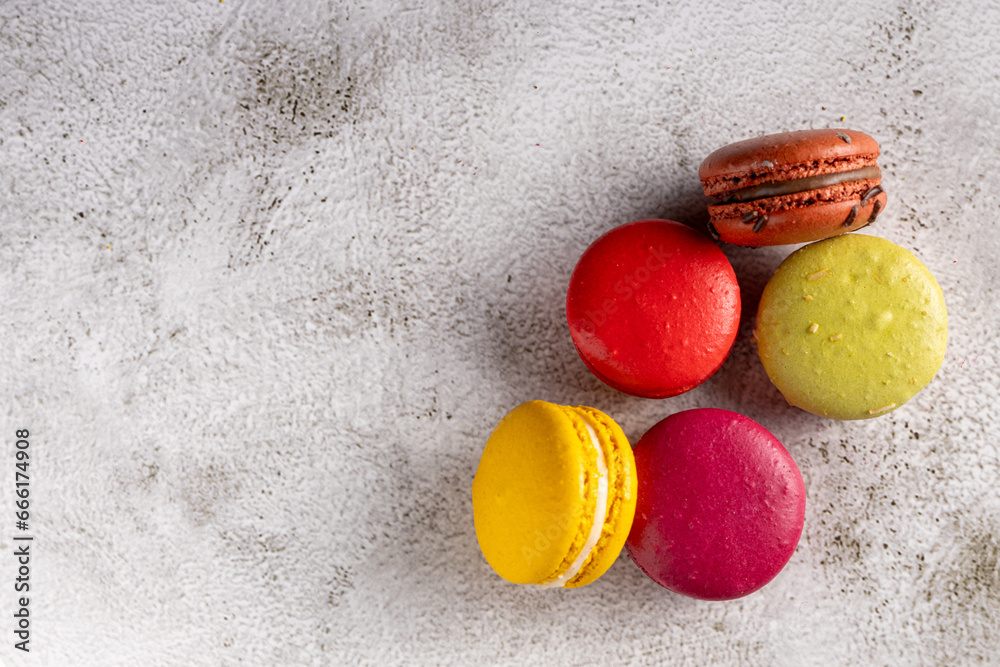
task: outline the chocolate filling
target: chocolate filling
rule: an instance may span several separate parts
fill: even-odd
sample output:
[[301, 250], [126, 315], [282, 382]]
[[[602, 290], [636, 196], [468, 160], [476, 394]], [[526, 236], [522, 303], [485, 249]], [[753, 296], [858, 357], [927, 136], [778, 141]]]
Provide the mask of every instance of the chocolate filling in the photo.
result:
[[877, 166], [872, 165], [857, 169], [778, 182], [764, 183], [756, 186], [735, 190], [724, 195], [713, 201], [712, 205], [726, 204], [749, 201], [793, 194], [800, 192], [828, 187], [850, 182], [881, 178], [881, 172]]

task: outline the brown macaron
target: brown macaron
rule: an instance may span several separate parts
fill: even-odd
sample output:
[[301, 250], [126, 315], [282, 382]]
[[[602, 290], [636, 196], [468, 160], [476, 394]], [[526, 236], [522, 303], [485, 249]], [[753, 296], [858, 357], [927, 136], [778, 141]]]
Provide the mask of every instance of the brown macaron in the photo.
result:
[[710, 216], [709, 231], [715, 238], [736, 245], [753, 247], [811, 242], [859, 229], [873, 222], [886, 205], [887, 197], [881, 186], [881, 173], [876, 163], [879, 152], [879, 144], [867, 134], [847, 129], [819, 129], [775, 134], [733, 143], [713, 152], [700, 165], [699, 174], [705, 194], [712, 199], [708, 207]]

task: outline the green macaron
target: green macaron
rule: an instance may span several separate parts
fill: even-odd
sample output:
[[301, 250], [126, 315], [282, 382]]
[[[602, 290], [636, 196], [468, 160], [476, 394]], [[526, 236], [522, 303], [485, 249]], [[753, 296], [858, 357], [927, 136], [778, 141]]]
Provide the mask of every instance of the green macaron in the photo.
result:
[[947, 313], [942, 290], [929, 270], [909, 251], [883, 238], [854, 234], [832, 238], [804, 246], [785, 259], [765, 287], [758, 308], [755, 333], [760, 358], [770, 379], [790, 404], [824, 417], [847, 420], [874, 418], [902, 406], [932, 380], [943, 362], [947, 340]]

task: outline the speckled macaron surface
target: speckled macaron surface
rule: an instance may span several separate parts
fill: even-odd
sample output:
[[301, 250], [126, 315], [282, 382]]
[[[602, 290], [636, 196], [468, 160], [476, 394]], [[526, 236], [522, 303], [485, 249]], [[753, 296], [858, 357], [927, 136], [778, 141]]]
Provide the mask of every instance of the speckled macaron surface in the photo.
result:
[[903, 405], [933, 379], [944, 358], [947, 340], [947, 313], [942, 290], [929, 270], [909, 251], [885, 239], [858, 234], [841, 236], [804, 246], [785, 259], [766, 286], [758, 308], [755, 334], [761, 360], [768, 375], [790, 404], [824, 417], [854, 420], [881, 416]]

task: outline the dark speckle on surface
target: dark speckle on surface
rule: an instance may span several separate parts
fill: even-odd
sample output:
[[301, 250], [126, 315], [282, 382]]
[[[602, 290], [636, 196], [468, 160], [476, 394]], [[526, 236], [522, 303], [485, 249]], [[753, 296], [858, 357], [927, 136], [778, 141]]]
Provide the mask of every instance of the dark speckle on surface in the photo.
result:
[[345, 63], [339, 47], [310, 53], [292, 44], [268, 43], [254, 53], [249, 54], [248, 62], [242, 68], [245, 79], [239, 95], [234, 125], [243, 130], [248, 151], [271, 151], [290, 148], [301, 143], [334, 138], [342, 126], [354, 124], [369, 109], [358, 75]]

